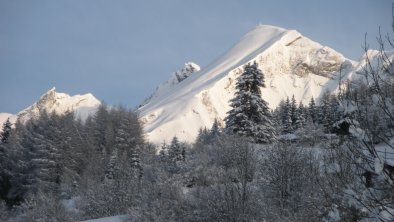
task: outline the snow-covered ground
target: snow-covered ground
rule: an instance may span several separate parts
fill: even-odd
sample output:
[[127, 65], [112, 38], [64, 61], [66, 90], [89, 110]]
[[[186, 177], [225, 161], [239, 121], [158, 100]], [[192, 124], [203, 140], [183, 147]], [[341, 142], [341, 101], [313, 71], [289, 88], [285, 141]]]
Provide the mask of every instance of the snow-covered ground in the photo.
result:
[[114, 216], [101, 218], [88, 220], [84, 221], [80, 221], [83, 222], [121, 222], [125, 221], [125, 216], [123, 215], [119, 216]]

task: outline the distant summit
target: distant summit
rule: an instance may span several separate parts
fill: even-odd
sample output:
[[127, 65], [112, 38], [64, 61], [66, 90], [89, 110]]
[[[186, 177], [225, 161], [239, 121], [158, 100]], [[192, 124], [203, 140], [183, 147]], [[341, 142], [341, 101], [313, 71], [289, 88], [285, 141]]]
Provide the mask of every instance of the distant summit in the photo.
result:
[[15, 115], [3, 113], [0, 116], [0, 124], [2, 125], [8, 117], [14, 123], [18, 117], [23, 123], [32, 118], [37, 118], [40, 112], [45, 110], [45, 111], [50, 113], [55, 112], [59, 114], [62, 114], [68, 111], [75, 112], [77, 118], [84, 120], [91, 114], [96, 111], [101, 102], [97, 99], [90, 93], [82, 95], [77, 95], [71, 96], [67, 94], [63, 93], [56, 92], [56, 88], [54, 87], [41, 96], [39, 100], [17, 114]]

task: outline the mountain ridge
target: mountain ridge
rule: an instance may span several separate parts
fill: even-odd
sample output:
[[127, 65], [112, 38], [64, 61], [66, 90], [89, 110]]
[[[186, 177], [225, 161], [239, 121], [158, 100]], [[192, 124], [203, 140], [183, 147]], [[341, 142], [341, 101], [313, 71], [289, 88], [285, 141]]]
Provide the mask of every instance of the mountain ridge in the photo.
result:
[[357, 63], [344, 57], [344, 56], [330, 48], [313, 41], [294, 30], [288, 30], [273, 26], [259, 25], [245, 35], [231, 48], [210, 64], [175, 86], [165, 94], [158, 97], [138, 109], [140, 120], [144, 123], [144, 128], [150, 142], [159, 143], [170, 140], [175, 134], [182, 140], [192, 143], [200, 127], [210, 127], [216, 117], [221, 123], [230, 107], [228, 103], [234, 93], [235, 79], [241, 72], [244, 64], [256, 61], [265, 76], [267, 88], [262, 89], [263, 97], [269, 104], [271, 108], [275, 108], [286, 95], [290, 97], [294, 94], [297, 100], [305, 103], [312, 97], [317, 98], [325, 91], [334, 92], [338, 87], [338, 77], [339, 69], [342, 68], [343, 76], [348, 76], [351, 71]]

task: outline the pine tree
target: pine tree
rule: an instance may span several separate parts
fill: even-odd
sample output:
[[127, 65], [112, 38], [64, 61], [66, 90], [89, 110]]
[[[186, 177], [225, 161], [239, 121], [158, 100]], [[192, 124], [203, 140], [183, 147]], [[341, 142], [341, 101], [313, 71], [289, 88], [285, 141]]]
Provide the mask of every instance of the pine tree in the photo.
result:
[[292, 121], [291, 110], [291, 106], [289, 98], [287, 96], [287, 98], [282, 109], [282, 116], [281, 120], [282, 124], [282, 132], [285, 133], [289, 133], [293, 132]]
[[177, 161], [181, 161], [183, 159], [182, 154], [182, 148], [178, 138], [175, 136], [174, 136], [170, 144], [168, 150], [168, 154], [171, 162], [176, 163]]
[[226, 132], [230, 134], [236, 134], [248, 138], [252, 141], [258, 143], [267, 143], [272, 142], [275, 138], [275, 130], [273, 125], [272, 118], [267, 102], [262, 99], [260, 88], [265, 86], [263, 73], [258, 69], [256, 61], [255, 63], [245, 65], [243, 73], [237, 78], [235, 96], [230, 102], [231, 110], [227, 112], [227, 117], [225, 118], [226, 128]]
[[26, 128], [26, 124], [22, 124], [19, 120], [15, 124], [15, 128], [12, 133], [7, 144], [7, 157], [6, 161], [2, 162], [2, 168], [4, 171], [6, 177], [1, 178], [3, 179], [0, 190], [2, 197], [6, 200], [7, 204], [12, 206], [18, 204], [23, 201], [27, 193], [31, 188], [34, 181], [32, 160], [31, 162], [32, 156], [30, 150], [23, 147], [22, 145], [29, 141], [30, 141], [29, 132]]
[[338, 99], [336, 95], [331, 95], [329, 101], [329, 105], [330, 109], [329, 111], [330, 113], [327, 127], [328, 127], [329, 131], [335, 123], [340, 120], [341, 114], [341, 113], [339, 110], [339, 106]]
[[313, 97], [312, 97], [309, 103], [308, 110], [308, 116], [312, 123], [317, 123], [317, 110], [315, 102]]
[[91, 135], [95, 144], [96, 148], [97, 151], [103, 154], [109, 152], [106, 149], [107, 142], [105, 141], [106, 137], [106, 130], [108, 125], [109, 119], [109, 115], [107, 106], [103, 103], [98, 107], [98, 109], [93, 117], [91, 132]]
[[132, 151], [130, 157], [130, 166], [132, 170], [133, 176], [137, 178], [139, 180], [142, 178], [143, 174], [143, 170], [141, 164], [140, 154], [140, 150], [139, 146], [136, 146]]
[[328, 126], [329, 128], [330, 120], [331, 109], [330, 104], [330, 94], [327, 92], [325, 92], [321, 97], [317, 115], [318, 123], [321, 124], [327, 129]]
[[218, 120], [215, 118], [214, 122], [211, 128], [206, 135], [205, 139], [204, 139], [206, 144], [211, 144], [216, 140], [218, 139], [221, 134], [221, 128]]
[[163, 142], [160, 147], [159, 155], [160, 159], [162, 162], [166, 162], [168, 160], [167, 156], [168, 158], [168, 147], [166, 143], [164, 142]]
[[143, 142], [141, 126], [135, 113], [128, 111], [121, 107], [120, 106], [116, 112], [119, 123], [115, 123], [114, 125], [118, 125], [116, 132], [115, 139], [115, 150], [117, 150], [117, 156], [126, 155], [129, 159], [129, 165], [132, 175], [137, 177], [139, 180], [142, 176], [142, 168], [140, 162], [140, 149], [139, 147]]
[[206, 127], [202, 128], [202, 126], [199, 130], [196, 140], [196, 144], [208, 144], [209, 138], [209, 134], [210, 134], [207, 128]]
[[115, 146], [119, 149], [119, 153], [120, 152], [126, 151], [130, 156], [130, 152], [137, 146], [143, 143], [142, 129], [139, 121], [136, 114], [134, 112], [128, 111], [121, 107], [119, 107], [116, 115], [120, 115], [117, 121], [120, 123], [115, 123], [114, 126], [117, 126], [115, 138]]
[[275, 109], [273, 113], [273, 117], [277, 126], [280, 126], [282, 123], [283, 110], [285, 105], [285, 101], [282, 99], [279, 103], [277, 107]]
[[291, 101], [290, 107], [291, 123], [294, 129], [295, 128], [297, 127], [295, 127], [298, 117], [297, 108], [297, 104], [294, 96], [293, 94]]
[[50, 115], [43, 110], [40, 114], [40, 118], [32, 121], [31, 126], [29, 129], [31, 138], [30, 137], [31, 144], [24, 148], [30, 149], [32, 156], [32, 162], [34, 170], [35, 183], [34, 184], [33, 191], [56, 192], [59, 187], [60, 182], [61, 170], [60, 161], [62, 157], [57, 145], [54, 140], [55, 134], [59, 132], [57, 132], [56, 124], [53, 120], [53, 118], [49, 116]]
[[10, 173], [12, 172], [8, 171], [11, 169], [10, 164], [12, 160], [10, 159], [11, 145], [8, 141], [7, 143], [8, 137], [5, 142], [0, 142], [0, 202], [2, 198], [3, 199], [6, 199], [10, 188], [11, 188], [10, 179]]
[[305, 116], [306, 112], [305, 107], [304, 107], [302, 102], [301, 101], [297, 110], [297, 115], [298, 117], [295, 124], [295, 127], [298, 129], [304, 128], [306, 124], [306, 120]]
[[80, 180], [80, 174], [85, 165], [83, 161], [86, 161], [84, 150], [86, 149], [85, 140], [81, 137], [80, 131], [82, 127], [82, 123], [78, 120], [75, 119], [74, 112], [70, 111], [60, 116], [56, 115], [51, 118], [55, 118], [54, 127], [57, 128], [57, 133], [54, 141], [60, 152], [61, 158], [59, 164], [61, 176], [61, 180], [62, 186], [67, 188], [68, 191], [72, 191], [69, 189], [75, 188], [78, 184]]
[[12, 127], [12, 125], [9, 118], [7, 118], [6, 122], [3, 124], [2, 131], [0, 134], [1, 141], [2, 143], [6, 143], [10, 135]]
[[116, 164], [118, 157], [118, 150], [116, 149], [114, 149], [111, 155], [106, 168], [105, 175], [105, 179], [108, 181], [112, 181], [114, 178], [114, 176]]
[[211, 138], [213, 139], [214, 138], [219, 136], [221, 132], [220, 125], [218, 119], [215, 118], [214, 122], [211, 128], [209, 133]]

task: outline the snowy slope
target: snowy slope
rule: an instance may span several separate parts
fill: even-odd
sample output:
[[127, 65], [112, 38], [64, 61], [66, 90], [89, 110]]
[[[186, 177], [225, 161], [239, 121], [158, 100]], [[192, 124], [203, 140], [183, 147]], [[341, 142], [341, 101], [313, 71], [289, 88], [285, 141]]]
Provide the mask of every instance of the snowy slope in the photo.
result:
[[243, 65], [249, 62], [256, 61], [265, 75], [267, 88], [262, 89], [263, 98], [268, 102], [271, 108], [277, 107], [281, 99], [294, 95], [297, 100], [307, 104], [312, 96], [317, 99], [324, 91], [335, 91], [338, 86], [338, 75], [341, 65], [343, 79], [347, 78], [356, 63], [343, 57], [342, 55], [331, 49], [302, 36], [299, 32], [272, 26], [259, 25], [240, 39], [238, 43], [208, 66], [151, 100], [139, 109], [139, 115], [149, 140], [155, 143], [160, 143], [164, 141], [170, 141], [173, 136], [177, 136], [182, 140], [190, 142], [194, 140], [200, 127], [210, 127], [216, 117], [222, 122], [229, 108], [228, 100], [233, 97], [236, 77], [241, 73]]
[[194, 73], [199, 71], [200, 70], [200, 66], [192, 62], [188, 62], [186, 63], [185, 63], [184, 67], [172, 73], [169, 79], [165, 82], [156, 88], [155, 92], [144, 101], [141, 105], [142, 106], [148, 103], [154, 98], [160, 97], [162, 95], [168, 92], [172, 88], [176, 85], [183, 81], [187, 78]]
[[0, 113], [0, 122], [1, 126], [9, 116], [12, 123], [16, 122], [17, 117], [23, 122], [24, 122], [32, 118], [38, 117], [41, 110], [45, 110], [50, 113], [55, 112], [59, 114], [65, 113], [67, 111], [71, 111], [75, 112], [77, 118], [84, 120], [91, 114], [96, 111], [101, 102], [95, 98], [92, 94], [77, 95], [71, 96], [67, 94], [63, 93], [56, 92], [55, 88], [50, 89], [50, 90], [40, 97], [40, 99], [32, 105], [23, 110], [15, 115], [4, 113]]

